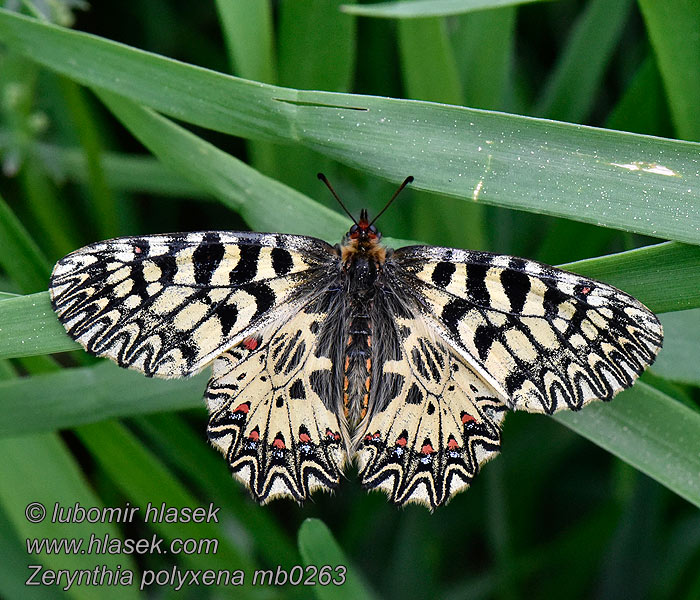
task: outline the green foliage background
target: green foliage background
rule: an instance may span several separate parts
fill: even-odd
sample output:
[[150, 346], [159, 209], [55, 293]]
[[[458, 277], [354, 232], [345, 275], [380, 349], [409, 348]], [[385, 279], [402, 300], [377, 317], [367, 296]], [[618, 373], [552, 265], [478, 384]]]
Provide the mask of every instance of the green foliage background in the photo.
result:
[[[25, 587], [29, 563], [55, 569], [92, 569], [96, 565], [133, 570], [246, 569], [313, 564], [348, 564], [348, 583], [340, 587], [148, 588], [148, 596], [379, 598], [700, 598], [700, 369], [700, 115], [700, 0], [606, 0], [535, 2], [492, 0], [417, 0], [372, 6], [325, 0], [220, 0], [208, 3], [158, 0], [102, 3], [72, 14], [70, 4], [4, 1], [0, 14], [0, 403], [0, 594], [5, 598], [56, 597], [58, 587]], [[249, 229], [311, 234], [336, 242], [349, 224], [314, 176], [324, 170], [354, 213], [364, 206], [376, 214], [406, 174], [417, 179], [380, 222], [387, 238], [509, 253], [563, 265], [622, 287], [661, 314], [667, 336], [661, 357], [637, 385], [610, 403], [555, 417], [513, 414], [506, 420], [502, 455], [484, 469], [472, 488], [432, 514], [420, 507], [393, 508], [382, 495], [362, 493], [352, 471], [334, 496], [318, 494], [302, 507], [281, 500], [263, 508], [255, 506], [205, 439], [206, 413], [201, 400], [207, 374], [184, 381], [151, 381], [78, 352], [51, 312], [45, 288], [53, 261], [88, 242], [121, 235], [204, 229]], [[221, 505], [219, 524], [31, 524], [24, 509], [32, 501], [69, 506]], [[25, 537], [86, 537], [92, 533], [116, 537], [217, 538], [221, 546], [215, 555], [27, 555]], [[138, 596], [136, 586], [74, 587], [64, 593], [71, 598]]]

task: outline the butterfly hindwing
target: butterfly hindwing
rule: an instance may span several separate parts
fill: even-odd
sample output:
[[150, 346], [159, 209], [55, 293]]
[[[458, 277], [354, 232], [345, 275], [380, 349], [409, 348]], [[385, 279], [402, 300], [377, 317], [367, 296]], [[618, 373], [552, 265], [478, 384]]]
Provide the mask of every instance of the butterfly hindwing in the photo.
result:
[[319, 382], [330, 380], [333, 365], [329, 357], [320, 352], [313, 324], [327, 317], [315, 311], [313, 303], [283, 324], [266, 330], [216, 359], [205, 397], [211, 415], [208, 430], [210, 440], [224, 455], [235, 477], [244, 483], [257, 501], [264, 503], [276, 497], [286, 496], [302, 502], [316, 489], [335, 489], [347, 458], [336, 414], [328, 407], [337, 393]]
[[654, 359], [662, 344], [662, 328], [656, 316], [637, 300], [612, 286], [532, 261], [507, 256], [445, 248], [415, 246], [399, 249], [394, 254], [393, 285], [411, 295], [426, 322], [471, 365], [507, 401], [509, 408], [549, 413], [566, 408], [577, 410], [593, 399], [609, 400], [619, 391], [629, 386]]
[[399, 505], [412, 502], [421, 503], [433, 508], [446, 502], [451, 496], [469, 485], [482, 464], [497, 454], [500, 447], [500, 426], [506, 407], [491, 388], [478, 378], [469, 366], [426, 329], [419, 318], [397, 320], [401, 351], [398, 360], [383, 360], [371, 403], [375, 408], [371, 415], [357, 454], [362, 484], [366, 489], [383, 489], [393, 502]]
[[139, 370], [150, 376], [177, 377], [193, 374], [252, 331], [296, 311], [307, 295], [323, 288], [329, 270], [338, 261], [332, 247], [320, 240], [301, 236], [247, 233], [203, 232], [123, 238], [96, 243], [69, 254], [58, 262], [53, 271], [49, 288], [54, 309], [70, 335], [91, 353], [113, 359], [121, 366]]

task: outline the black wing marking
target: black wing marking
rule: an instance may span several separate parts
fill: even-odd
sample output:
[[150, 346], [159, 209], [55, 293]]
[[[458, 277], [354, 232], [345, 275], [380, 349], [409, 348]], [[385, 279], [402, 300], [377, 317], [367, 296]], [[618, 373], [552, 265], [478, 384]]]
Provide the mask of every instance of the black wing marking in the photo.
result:
[[397, 331], [400, 337], [400, 353], [396, 360], [382, 360], [371, 402], [373, 408], [357, 453], [362, 483], [366, 489], [382, 489], [395, 504], [420, 503], [432, 509], [447, 502], [456, 493], [468, 487], [483, 463], [494, 457], [500, 450], [500, 425], [507, 407], [492, 389], [457, 355], [428, 331], [419, 318], [396, 318]]
[[621, 390], [630, 386], [647, 366], [653, 363], [663, 341], [662, 328], [656, 316], [637, 300], [612, 286], [522, 258], [445, 248], [415, 246], [398, 249], [387, 266], [388, 278], [392, 286], [411, 299], [428, 325], [460, 354], [503, 398], [511, 408], [550, 413], [562, 408], [579, 409], [593, 399], [608, 400]]
[[337, 416], [331, 407], [339, 390], [323, 383], [332, 379], [333, 363], [318, 345], [318, 324], [328, 317], [327, 313], [318, 312], [318, 303], [313, 303], [280, 327], [262, 332], [259, 337], [248, 338], [244, 344], [225, 353], [214, 361], [214, 373], [205, 395], [211, 416], [207, 432], [212, 443], [223, 453], [235, 477], [247, 486], [254, 499], [263, 504], [277, 497], [289, 497], [299, 501], [305, 500], [316, 489], [330, 490], [337, 487], [347, 456]]
[[121, 238], [89, 245], [64, 257], [54, 266], [49, 289], [54, 309], [71, 337], [93, 354], [109, 357], [121, 366], [139, 370], [150, 376], [179, 377], [193, 374], [252, 332], [293, 314], [316, 292], [324, 289], [337, 275], [340, 262], [333, 248], [321, 240], [303, 236], [249, 233], [202, 232]]

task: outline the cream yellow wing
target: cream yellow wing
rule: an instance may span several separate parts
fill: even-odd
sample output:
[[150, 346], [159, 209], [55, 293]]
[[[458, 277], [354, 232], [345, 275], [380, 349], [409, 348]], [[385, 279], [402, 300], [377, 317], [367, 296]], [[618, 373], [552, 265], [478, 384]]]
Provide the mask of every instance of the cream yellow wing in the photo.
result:
[[333, 363], [316, 336], [328, 314], [319, 311], [318, 305], [314, 302], [284, 324], [265, 329], [260, 335], [246, 339], [242, 345], [225, 353], [214, 362], [213, 375], [204, 395], [210, 412], [208, 433], [211, 443], [224, 454], [234, 476], [248, 487], [254, 499], [263, 504], [277, 497], [289, 497], [301, 502], [317, 489], [331, 490], [337, 487], [347, 457], [338, 419], [332, 409], [341, 390], [332, 384]]
[[663, 341], [662, 327], [655, 315], [636, 299], [610, 285], [533, 261], [508, 256], [446, 248], [416, 246], [399, 249], [392, 256], [391, 286], [403, 294], [430, 328], [470, 364], [476, 373], [498, 392], [510, 408], [550, 414], [560, 409], [579, 409], [592, 400], [608, 400], [621, 390], [631, 386], [644, 369], [653, 363]]
[[468, 487], [482, 464], [495, 456], [500, 450], [500, 426], [507, 407], [493, 390], [481, 380], [470, 366], [427, 330], [421, 319], [395, 318], [401, 350], [394, 359], [385, 360], [376, 376], [371, 412], [356, 454], [362, 483], [366, 489], [381, 489], [395, 504], [418, 503], [434, 508], [448, 501], [452, 495]]
[[54, 310], [70, 336], [92, 354], [110, 358], [121, 366], [141, 371], [149, 376], [178, 377], [194, 374], [223, 352], [238, 343], [251, 332], [292, 315], [314, 294], [322, 290], [339, 268], [339, 258], [331, 246], [318, 239], [294, 235], [218, 232], [201, 232], [122, 238], [91, 244], [59, 260], [52, 273], [49, 289]]

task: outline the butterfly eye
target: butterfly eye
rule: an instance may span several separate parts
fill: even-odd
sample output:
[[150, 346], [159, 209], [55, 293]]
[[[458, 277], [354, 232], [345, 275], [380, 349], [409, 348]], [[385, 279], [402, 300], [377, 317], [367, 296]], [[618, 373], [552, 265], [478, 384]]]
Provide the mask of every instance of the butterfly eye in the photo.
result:
[[370, 225], [368, 229], [369, 233], [370, 234], [368, 234], [371, 239], [377, 239], [381, 237], [381, 235], [378, 231], [376, 227], [374, 225]]
[[353, 239], [357, 239], [359, 236], [359, 227], [356, 225], [354, 225], [350, 228], [349, 233], [349, 237]]

